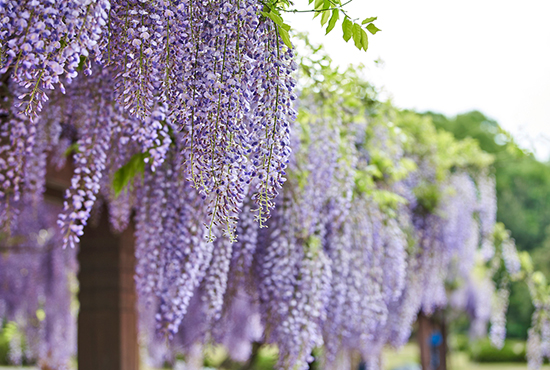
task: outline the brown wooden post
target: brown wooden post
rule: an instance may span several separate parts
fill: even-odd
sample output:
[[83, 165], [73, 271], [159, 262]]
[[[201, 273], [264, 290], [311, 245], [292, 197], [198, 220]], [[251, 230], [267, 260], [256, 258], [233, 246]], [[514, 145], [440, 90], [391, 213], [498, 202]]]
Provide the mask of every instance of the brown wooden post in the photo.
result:
[[420, 310], [417, 320], [418, 326], [418, 341], [420, 349], [420, 355], [421, 365], [423, 370], [432, 370], [430, 362], [431, 357], [430, 348], [430, 337], [432, 330], [432, 326], [429, 318]]
[[80, 308], [78, 320], [78, 370], [139, 370], [139, 354], [137, 330], [136, 297], [134, 279], [134, 268], [135, 264], [133, 227], [129, 226], [122, 234], [116, 235], [111, 232], [105, 207], [104, 207], [97, 227], [87, 226], [81, 241], [79, 255], [80, 271], [79, 275], [80, 289], [79, 294]]
[[[447, 370], [447, 331], [444, 310], [440, 310], [428, 318], [423, 312], [419, 313], [417, 318], [418, 326], [418, 339], [421, 357], [421, 365], [423, 370]], [[439, 330], [442, 342], [439, 346], [439, 363], [436, 369], [432, 368], [431, 359], [432, 354], [431, 351], [431, 335], [437, 330]]]
[[[78, 370], [139, 370], [139, 353], [137, 327], [136, 297], [134, 279], [135, 264], [134, 245], [134, 231], [132, 223], [120, 236], [112, 233], [109, 226], [106, 207], [103, 207], [97, 227], [87, 226], [81, 240], [78, 258], [80, 269], [78, 277], [80, 286], [78, 298], [80, 303], [78, 322]], [[69, 187], [74, 167], [69, 161], [63, 169], [57, 170], [51, 166], [47, 167], [46, 189], [45, 196], [49, 202], [62, 203], [65, 189]]]
[[437, 370], [447, 370], [447, 355], [448, 351], [447, 336], [447, 329], [445, 317], [445, 311], [442, 309], [440, 312], [440, 318], [439, 322], [440, 330], [442, 337], [442, 342], [440, 348], [440, 363]]

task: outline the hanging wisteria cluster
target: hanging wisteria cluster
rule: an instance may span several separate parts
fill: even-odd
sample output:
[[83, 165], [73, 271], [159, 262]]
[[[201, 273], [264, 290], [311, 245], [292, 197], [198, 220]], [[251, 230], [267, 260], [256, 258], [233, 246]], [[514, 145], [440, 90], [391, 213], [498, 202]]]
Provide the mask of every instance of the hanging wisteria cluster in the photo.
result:
[[[74, 161], [77, 168], [68, 193], [65, 210], [60, 216], [66, 245], [73, 247], [82, 234], [92, 207], [102, 186], [101, 178], [114, 173], [124, 163], [125, 154], [138, 155], [136, 160], [153, 171], [162, 164], [172, 143], [176, 144], [184, 164], [178, 170], [205, 201], [209, 217], [205, 221], [210, 242], [214, 239], [214, 228], [219, 227], [228, 238], [233, 239], [241, 204], [253, 181], [256, 219], [262, 225], [266, 222], [282, 184], [290, 150], [289, 142], [290, 124], [296, 115], [292, 105], [294, 81], [290, 75], [295, 68], [293, 53], [280, 38], [278, 27], [272, 20], [261, 15], [263, 5], [258, 0], [149, 2], [135, 1], [5, 1], [0, 2], [0, 69], [3, 85], [2, 96], [4, 104], [3, 135], [0, 196], [4, 205], [2, 223], [7, 226], [16, 210], [8, 205], [20, 197], [22, 179], [30, 175], [27, 164], [35, 145], [42, 145], [36, 133], [52, 131], [52, 135], [41, 140], [57, 142], [61, 133], [58, 125], [70, 125], [79, 129]], [[118, 192], [127, 184], [127, 179], [111, 190]], [[117, 155], [111, 149], [122, 144], [126, 146]], [[43, 144], [38, 155], [46, 149]]]
[[[162, 196], [151, 204], [160, 206], [140, 211], [138, 241], [145, 235], [154, 235], [154, 242], [138, 242], [139, 256], [148, 255], [138, 266], [141, 325], [154, 364], [173, 360], [177, 352], [193, 357], [197, 345], [216, 343], [224, 345], [233, 360], [242, 361], [252, 354], [253, 343], [275, 344], [279, 351], [278, 369], [306, 369], [313, 360], [321, 361], [324, 368], [348, 368], [357, 353], [374, 369], [381, 367], [380, 354], [384, 345], [401, 346], [407, 342], [419, 311], [431, 313], [448, 305], [449, 281], [470, 281], [476, 263], [496, 260], [497, 252], [487, 257], [485, 245], [496, 241], [484, 231], [494, 227], [494, 183], [487, 171], [491, 159], [470, 142], [455, 142], [445, 135], [437, 133], [429, 121], [414, 114], [401, 113], [386, 104], [368, 112], [361, 102], [342, 99], [338, 91], [331, 95], [316, 81], [302, 87], [299, 116], [290, 140], [292, 152], [287, 170], [288, 179], [265, 229], [253, 221], [253, 197], [252, 190], [242, 204], [243, 211], [237, 224], [237, 241], [231, 245], [221, 237], [210, 243], [201, 236], [208, 231], [200, 228], [202, 201], [191, 187], [186, 190], [171, 189], [166, 179], [174, 176], [165, 162], [166, 173], [146, 174], [142, 189]], [[492, 316], [491, 336], [498, 346], [503, 333], [503, 316], [507, 303], [507, 292], [503, 287], [495, 297], [494, 310], [490, 309], [494, 289], [490, 291], [488, 320]], [[161, 233], [162, 240], [155, 231], [182, 222], [179, 233], [186, 242], [171, 242], [172, 234]], [[504, 261], [511, 274], [517, 268], [515, 247], [509, 243]], [[321, 358], [314, 358], [315, 349], [324, 347]], [[183, 162], [177, 159], [171, 167]], [[462, 158], [453, 158], [460, 151]]]
[[[223, 344], [235, 361], [245, 361], [259, 342], [278, 346], [278, 369], [307, 369], [311, 360], [321, 361], [326, 369], [348, 368], [358, 354], [374, 369], [380, 368], [380, 352], [385, 345], [402, 346], [408, 339], [419, 311], [428, 315], [450, 303], [474, 316], [473, 330], [484, 329], [491, 320], [490, 337], [498, 347], [503, 343], [508, 280], [524, 267], [510, 238], [495, 238], [495, 184], [490, 172], [491, 159], [471, 141], [457, 142], [448, 135], [436, 131], [429, 120], [377, 101], [372, 89], [353, 68], [342, 74], [332, 69], [326, 56], [302, 61], [300, 103], [295, 102], [293, 71], [297, 68], [294, 53], [282, 39], [280, 28], [259, 0], [112, 0], [0, 0], [0, 198], [1, 246], [7, 250], [0, 257], [0, 314], [20, 327], [13, 339], [12, 359], [21, 361], [21, 333], [25, 333], [29, 355], [50, 368], [65, 368], [74, 344], [72, 327], [70, 282], [76, 271], [75, 250], [93, 213], [106, 202], [113, 231], [120, 232], [135, 223], [136, 282], [140, 315], [140, 335], [153, 363], [172, 361], [179, 352], [193, 357], [205, 342]], [[541, 278], [531, 271], [530, 281], [537, 308], [529, 343], [531, 364], [536, 367], [550, 352], [550, 329], [547, 299], [536, 297]], [[44, 201], [46, 170], [66, 166], [73, 172], [61, 212]], [[453, 295], [449, 294], [449, 281], [463, 285]], [[486, 269], [480, 283], [474, 272], [482, 264]], [[33, 300], [20, 300], [21, 291], [32, 292]], [[319, 359], [313, 356], [318, 347], [325, 348]]]
[[76, 352], [76, 322], [75, 299], [77, 263], [75, 250], [66, 251], [60, 248], [63, 237], [55, 225], [56, 216], [61, 207], [41, 203], [37, 208], [21, 203], [16, 204], [20, 210], [20, 218], [10, 237], [2, 240], [0, 248], [0, 317], [7, 327], [11, 327], [9, 360], [14, 364], [20, 364], [24, 361], [36, 361], [42, 369], [67, 369], [71, 358]]

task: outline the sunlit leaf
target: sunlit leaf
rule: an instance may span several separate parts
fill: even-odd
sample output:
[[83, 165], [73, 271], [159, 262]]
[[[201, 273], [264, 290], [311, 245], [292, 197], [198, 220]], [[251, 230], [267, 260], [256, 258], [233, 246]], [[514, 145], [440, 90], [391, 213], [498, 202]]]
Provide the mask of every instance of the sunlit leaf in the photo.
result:
[[324, 26], [328, 21], [331, 14], [331, 12], [327, 10], [323, 12], [321, 19], [321, 25]]
[[290, 30], [290, 26], [289, 25], [284, 23], [283, 19], [277, 14], [273, 12], [262, 12], [261, 14], [271, 19], [278, 27], [279, 34], [281, 38], [287, 47], [291, 48], [292, 46], [289, 36], [288, 31]]
[[353, 24], [348, 17], [345, 17], [345, 18], [342, 24], [343, 33], [343, 37], [346, 42], [348, 42], [352, 36], [353, 30]]
[[376, 18], [378, 17], [371, 17], [367, 18], [362, 21], [362, 25], [364, 25], [368, 23], [370, 23], [378, 19]]
[[361, 34], [362, 29], [360, 25], [356, 23], [354, 23], [352, 27], [353, 37], [353, 38], [355, 45], [358, 49], [362, 49], [362, 45]]
[[361, 28], [361, 43], [364, 50], [367, 51], [368, 47], [368, 36], [364, 29]]
[[270, 13], [265, 12], [261, 12], [262, 15], [271, 19], [275, 23], [280, 26], [282, 26], [284, 23], [281, 17], [277, 14], [273, 12], [268, 12]]
[[339, 12], [336, 8], [332, 11], [332, 15], [330, 19], [327, 27], [326, 34], [330, 33], [334, 28], [338, 20], [339, 16]]
[[366, 26], [366, 27], [369, 32], [374, 35], [375, 34], [381, 30], [374, 25], [374, 24], [371, 23]]
[[122, 190], [126, 187], [135, 176], [136, 174], [140, 173], [144, 173], [145, 169], [145, 159], [150, 155], [147, 153], [139, 153], [132, 156], [130, 160], [116, 171], [113, 177], [112, 186], [116, 196], [118, 196]]
[[281, 38], [287, 47], [292, 48], [292, 43], [291, 43], [288, 31], [284, 28], [282, 27], [278, 27], [279, 33], [279, 34], [281, 37]]
[[80, 152], [78, 143], [73, 143], [65, 150], [64, 155], [66, 157], [70, 156], [71, 154]]

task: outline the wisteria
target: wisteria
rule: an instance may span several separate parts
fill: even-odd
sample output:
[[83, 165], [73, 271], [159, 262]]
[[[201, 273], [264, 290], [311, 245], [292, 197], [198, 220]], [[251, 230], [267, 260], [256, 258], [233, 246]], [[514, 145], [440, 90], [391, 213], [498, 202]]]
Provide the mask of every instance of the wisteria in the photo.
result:
[[[187, 310], [191, 297], [205, 276], [212, 257], [213, 245], [204, 238], [206, 232], [202, 225], [207, 216], [196, 211], [204, 202], [191, 188], [186, 180], [180, 177], [180, 182], [167, 180], [176, 174], [166, 161], [163, 168], [147, 175], [138, 192], [140, 200], [136, 208], [140, 211], [137, 218], [136, 233], [136, 255], [139, 263], [136, 268], [138, 292], [145, 294], [154, 293], [160, 300], [159, 322], [165, 322], [166, 329], [175, 333]], [[180, 158], [176, 156], [170, 164], [177, 168]], [[181, 249], [181, 245], [187, 246]]]
[[496, 193], [494, 179], [486, 175], [481, 177], [478, 179], [479, 185], [479, 195], [480, 199], [479, 210], [480, 226], [482, 241], [482, 255], [487, 260], [491, 258], [494, 253], [494, 249], [492, 241], [493, 228], [496, 220]]
[[[113, 129], [114, 119], [111, 109], [107, 102], [90, 100], [92, 107], [85, 110], [84, 121], [80, 131], [81, 137], [77, 144], [77, 152], [74, 157], [75, 168], [73, 177], [71, 181], [71, 188], [67, 191], [64, 212], [60, 214], [58, 223], [65, 236], [64, 242], [72, 248], [78, 243], [91, 212], [100, 189], [100, 181], [106, 167], [107, 154], [110, 148], [110, 136]], [[88, 114], [95, 111], [95, 115]]]
[[493, 299], [493, 313], [491, 317], [491, 321], [490, 338], [492, 343], [499, 349], [503, 347], [506, 334], [506, 329], [505, 327], [506, 319], [505, 315], [507, 310], [509, 293], [507, 289], [499, 289]]
[[[144, 1], [134, 0], [24, 1], [0, 0], [0, 223], [0, 278], [0, 315], [17, 328], [10, 344], [12, 362], [33, 357], [43, 368], [64, 369], [74, 351], [74, 319], [71, 305], [76, 269], [75, 254], [86, 227], [106, 205], [113, 233], [135, 225], [135, 248], [140, 338], [152, 364], [159, 366], [182, 353], [195, 359], [205, 344], [223, 344], [233, 361], [246, 361], [260, 344], [278, 347], [278, 369], [306, 370], [316, 360], [328, 369], [350, 368], [353, 358], [361, 357], [371, 369], [381, 369], [380, 353], [387, 344], [396, 348], [407, 343], [419, 312], [429, 315], [448, 306], [471, 314], [471, 334], [488, 334], [496, 347], [503, 347], [509, 281], [525, 276], [536, 308], [529, 337], [529, 360], [534, 369], [550, 354], [549, 302], [539, 292], [546, 283], [517, 252], [512, 237], [496, 220], [495, 180], [491, 172], [491, 158], [470, 141], [458, 141], [436, 130], [429, 119], [378, 101], [374, 90], [354, 69], [339, 74], [325, 57], [301, 62], [300, 102], [296, 102], [296, 53], [283, 38], [287, 32], [260, 0], [208, 0]], [[61, 210], [45, 201], [50, 171], [65, 169], [71, 173]], [[23, 338], [28, 343], [29, 353], [22, 352]]]
[[[65, 231], [65, 244], [73, 247], [81, 236], [91, 208], [100, 189], [102, 175], [114, 173], [108, 166], [125, 164], [115, 160], [106, 163], [106, 154], [111, 146], [122, 141], [127, 148], [119, 153], [142, 151], [137, 160], [153, 171], [162, 164], [175, 139], [185, 164], [179, 170], [206, 201], [209, 215], [206, 224], [209, 242], [215, 238], [214, 227], [233, 240], [241, 203], [248, 192], [250, 183], [255, 180], [256, 219], [263, 226], [274, 205], [273, 201], [285, 180], [284, 173], [290, 152], [290, 124], [295, 118], [292, 70], [296, 68], [292, 51], [281, 40], [276, 24], [261, 17], [262, 4], [255, 0], [224, 2], [183, 1], [177, 2], [106, 1], [20, 2], [5, 0], [0, 6], [2, 51], [0, 69], [5, 77], [8, 119], [3, 122], [5, 141], [2, 151], [11, 153], [2, 161], [2, 198], [16, 200], [20, 192], [20, 179], [24, 177], [24, 152], [32, 153], [37, 131], [50, 130], [54, 113], [58, 122], [74, 121], [74, 111], [85, 111], [83, 123], [74, 123], [80, 129], [75, 161], [77, 165], [72, 189], [67, 195], [66, 211], [60, 219]], [[78, 106], [80, 100], [90, 107]]]
[[[3, 318], [13, 324], [13, 335], [11, 339], [9, 357], [13, 364], [20, 364], [24, 360], [35, 360], [42, 368], [61, 369], [68, 369], [71, 357], [76, 353], [76, 314], [72, 306], [75, 294], [77, 265], [75, 250], [65, 251], [61, 249], [62, 235], [55, 225], [55, 220], [59, 207], [41, 204], [36, 211], [29, 202], [24, 208], [19, 202], [20, 215], [17, 226], [12, 229], [11, 243], [17, 243], [17, 248], [0, 256], [0, 313]], [[25, 348], [21, 346], [24, 337]], [[7, 247], [3, 242], [2, 247]]]

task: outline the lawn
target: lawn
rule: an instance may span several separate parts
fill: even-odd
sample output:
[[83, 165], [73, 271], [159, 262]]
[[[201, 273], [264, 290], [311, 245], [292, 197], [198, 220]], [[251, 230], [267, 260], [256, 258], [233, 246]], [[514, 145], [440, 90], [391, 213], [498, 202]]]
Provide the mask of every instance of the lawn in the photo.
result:
[[[528, 370], [527, 365], [522, 363], [480, 363], [470, 362], [467, 353], [456, 352], [451, 354], [448, 360], [448, 370]], [[417, 344], [408, 344], [398, 351], [388, 349], [384, 351], [383, 357], [384, 365], [384, 370], [392, 370], [408, 364], [414, 364], [419, 362], [419, 350]], [[0, 366], [0, 370], [39, 370], [34, 367], [6, 367]], [[213, 358], [209, 359], [214, 362], [221, 362], [221, 359], [213, 359], [224, 355], [218, 351], [211, 351], [207, 354]], [[267, 362], [274, 362], [275, 360], [271, 358], [275, 355], [270, 350], [266, 360], [271, 360]], [[550, 365], [546, 365], [541, 369], [546, 370], [550, 370]], [[150, 370], [143, 366], [142, 369], [146, 370]], [[263, 368], [269, 368], [270, 366], [260, 367]]]
[[[518, 363], [478, 363], [470, 362], [467, 354], [459, 352], [450, 354], [448, 361], [448, 370], [527, 370], [528, 368], [526, 364]], [[398, 351], [386, 349], [383, 356], [385, 370], [392, 370], [398, 367], [419, 362], [419, 350], [417, 345], [413, 344], [408, 344]], [[541, 368], [545, 370], [550, 370], [550, 365], [546, 365]]]

